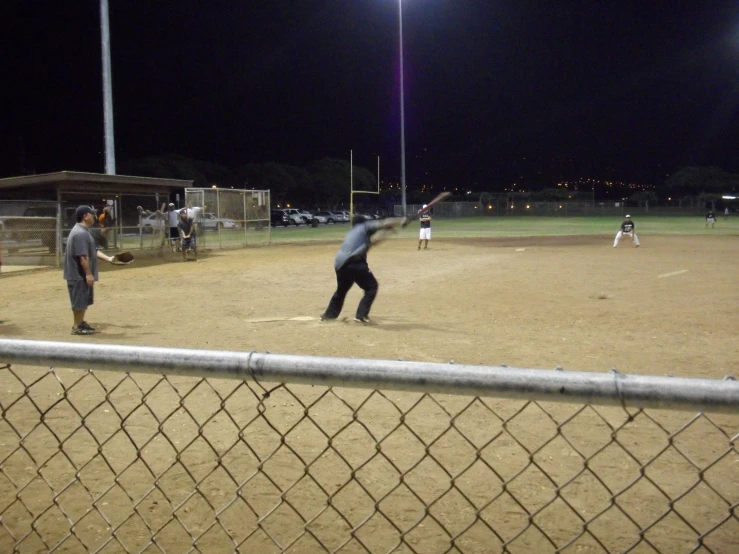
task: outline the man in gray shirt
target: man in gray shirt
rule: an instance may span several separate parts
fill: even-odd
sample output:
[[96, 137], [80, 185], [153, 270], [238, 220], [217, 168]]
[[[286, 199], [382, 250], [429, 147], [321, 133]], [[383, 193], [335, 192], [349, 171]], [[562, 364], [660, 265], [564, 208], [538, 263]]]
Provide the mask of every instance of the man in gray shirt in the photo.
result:
[[346, 295], [355, 282], [364, 291], [364, 295], [358, 306], [354, 320], [363, 323], [370, 323], [369, 313], [378, 290], [378, 284], [367, 263], [367, 253], [372, 246], [385, 237], [375, 234], [381, 230], [396, 230], [398, 226], [405, 226], [409, 223], [407, 218], [390, 218], [378, 221], [368, 220], [361, 216], [355, 216], [352, 229], [347, 233], [334, 261], [334, 267], [337, 279], [337, 288], [331, 299], [325, 312], [321, 317], [322, 321], [335, 320], [341, 312]]
[[112, 263], [113, 258], [106, 255], [97, 249], [95, 241], [89, 229], [95, 224], [96, 210], [87, 205], [76, 208], [76, 217], [77, 223], [71, 231], [66, 245], [63, 276], [67, 283], [74, 321], [72, 335], [89, 335], [95, 333], [95, 329], [88, 324], [84, 319], [86, 311], [93, 302], [94, 283], [98, 280], [98, 258]]

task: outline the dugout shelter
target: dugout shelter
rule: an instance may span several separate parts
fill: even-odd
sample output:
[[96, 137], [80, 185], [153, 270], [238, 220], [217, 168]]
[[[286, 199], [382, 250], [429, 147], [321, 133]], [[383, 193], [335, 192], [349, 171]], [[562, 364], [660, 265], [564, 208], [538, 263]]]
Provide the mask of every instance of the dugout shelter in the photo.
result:
[[179, 206], [185, 203], [184, 190], [193, 185], [192, 181], [133, 176], [63, 171], [53, 173], [0, 179], [0, 243], [4, 263], [9, 264], [61, 266], [64, 242], [69, 231], [75, 225], [74, 210], [80, 204], [92, 205], [101, 214], [106, 206], [106, 223], [96, 232], [103, 238], [102, 247], [113, 249], [137, 249], [157, 246], [153, 238], [159, 226], [164, 226], [164, 222], [151, 222], [155, 225], [144, 225], [136, 207], [141, 206], [154, 212], [165, 203], [173, 202]]

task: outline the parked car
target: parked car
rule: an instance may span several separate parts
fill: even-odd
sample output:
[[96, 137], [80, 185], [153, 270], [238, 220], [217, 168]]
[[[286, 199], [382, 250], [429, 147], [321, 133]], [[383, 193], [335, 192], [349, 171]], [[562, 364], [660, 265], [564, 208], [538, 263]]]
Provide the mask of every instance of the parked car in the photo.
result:
[[286, 228], [291, 223], [290, 219], [286, 213], [282, 210], [272, 210], [270, 213], [270, 225], [274, 227], [281, 225]]
[[348, 223], [349, 219], [348, 214], [342, 211], [333, 211], [330, 213], [333, 213], [336, 217], [336, 221], [339, 223]]
[[335, 223], [333, 224], [344, 222], [344, 217], [342, 214], [336, 213], [329, 211], [321, 211], [314, 214], [314, 217], [317, 217], [321, 223], [329, 224], [330, 223]]
[[168, 230], [168, 221], [152, 213], [152, 214], [141, 217], [141, 221], [138, 226], [142, 229], [143, 233], [159, 232], [166, 229]]
[[293, 208], [286, 208], [282, 210], [289, 217], [291, 224], [297, 225], [304, 224], [309, 224], [312, 220], [312, 216], [310, 213], [306, 212]]
[[323, 224], [334, 223], [333, 216], [328, 212], [317, 212], [312, 215], [313, 219]]
[[214, 230], [219, 229], [226, 230], [230, 229], [235, 230], [241, 228], [241, 225], [236, 221], [229, 218], [219, 218], [213, 213], [205, 213], [202, 217], [201, 222], [202, 228], [206, 230]]

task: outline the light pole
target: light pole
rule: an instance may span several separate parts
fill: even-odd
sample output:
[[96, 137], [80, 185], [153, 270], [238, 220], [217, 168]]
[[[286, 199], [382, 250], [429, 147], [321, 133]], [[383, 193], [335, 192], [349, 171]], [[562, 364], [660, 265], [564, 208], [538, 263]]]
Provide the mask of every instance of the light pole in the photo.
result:
[[112, 83], [110, 53], [110, 40], [108, 0], [100, 0], [101, 39], [102, 53], [102, 68], [104, 111], [105, 173], [115, 175], [116, 173], [115, 158]]
[[401, 183], [402, 205], [402, 215], [405, 216], [407, 212], [406, 207], [406, 179], [405, 156], [404, 102], [404, 72], [403, 39], [402, 12], [402, 0], [398, 0], [399, 18], [400, 69], [400, 111], [401, 157]]

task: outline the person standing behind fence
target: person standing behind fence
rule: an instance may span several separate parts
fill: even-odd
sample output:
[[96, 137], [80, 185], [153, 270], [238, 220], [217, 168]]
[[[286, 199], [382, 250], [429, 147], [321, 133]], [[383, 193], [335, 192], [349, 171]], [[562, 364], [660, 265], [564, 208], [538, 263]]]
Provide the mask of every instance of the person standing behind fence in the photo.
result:
[[726, 207], [724, 211], [725, 219], [726, 220], [728, 219], [730, 211], [728, 207]]
[[[428, 243], [431, 237], [431, 222], [432, 218], [429, 212], [425, 211], [419, 216], [420, 222], [420, 233], [419, 237], [418, 250], [421, 250], [421, 245], [423, 241], [425, 241], [424, 250], [428, 249]], [[428, 205], [424, 204], [422, 209], [426, 209]]]
[[710, 223], [712, 229], [715, 228], [715, 224], [716, 220], [715, 214], [713, 211], [709, 211], [706, 215], [706, 229]]
[[169, 234], [170, 242], [173, 246], [177, 243], [177, 251], [179, 251], [179, 240], [180, 238], [178, 226], [179, 222], [179, 215], [175, 207], [175, 203], [168, 203], [168, 209], [166, 213], [167, 218], [169, 227]]
[[181, 247], [183, 262], [187, 262], [187, 252], [192, 251], [194, 255], [194, 261], [197, 261], [196, 230], [195, 224], [192, 218], [190, 218], [186, 210], [181, 210], [178, 225], [179, 234], [181, 241]]
[[94, 300], [94, 284], [98, 279], [98, 258], [113, 263], [113, 258], [106, 255], [98, 250], [90, 229], [94, 225], [96, 218], [96, 211], [89, 206], [82, 205], [77, 208], [75, 213], [77, 222], [69, 234], [66, 245], [63, 276], [67, 283], [73, 316], [72, 335], [89, 335], [95, 333], [95, 329], [85, 321], [85, 313]]
[[633, 242], [637, 248], [640, 246], [638, 238], [635, 232], [635, 224], [631, 221], [631, 216], [627, 214], [625, 217], [626, 219], [621, 223], [620, 229], [615, 238], [613, 246], [615, 248], [617, 247], [620, 241], [623, 236], [630, 236]]

